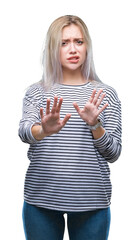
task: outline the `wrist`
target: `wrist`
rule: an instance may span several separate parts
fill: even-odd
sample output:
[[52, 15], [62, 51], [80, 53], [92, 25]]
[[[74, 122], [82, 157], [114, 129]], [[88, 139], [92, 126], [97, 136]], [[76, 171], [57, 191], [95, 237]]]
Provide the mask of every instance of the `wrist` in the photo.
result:
[[43, 129], [42, 126], [43, 125], [40, 125], [39, 134], [40, 139], [42, 139], [48, 135], [46, 134], [45, 134]]
[[45, 134], [41, 125], [42, 124], [35, 125], [37, 124], [33, 125], [31, 130], [32, 132], [33, 137], [37, 140], [39, 141], [43, 139], [45, 136], [46, 138], [46, 134]]
[[94, 125], [91, 125], [87, 124], [88, 128], [91, 130], [95, 131], [97, 128], [102, 127], [102, 123], [101, 123], [100, 119], [97, 119], [97, 120]]
[[99, 127], [95, 130], [91, 130], [92, 132], [92, 134], [95, 140], [101, 138], [105, 133], [105, 129], [101, 126]]
[[92, 131], [92, 136], [93, 134], [94, 139], [98, 139], [102, 137], [104, 135], [105, 131], [105, 129], [104, 129], [100, 120], [101, 119], [97, 119], [96, 123], [93, 125], [87, 125], [90, 130]]

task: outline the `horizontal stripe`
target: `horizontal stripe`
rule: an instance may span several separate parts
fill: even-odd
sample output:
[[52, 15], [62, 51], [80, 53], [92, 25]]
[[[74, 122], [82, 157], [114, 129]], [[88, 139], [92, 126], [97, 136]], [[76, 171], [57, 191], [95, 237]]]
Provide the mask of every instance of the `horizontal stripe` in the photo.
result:
[[[121, 103], [115, 90], [111, 87], [101, 83], [95, 85], [98, 91], [101, 87], [106, 94], [106, 95], [101, 105], [103, 106], [108, 101], [108, 107], [100, 115], [100, 119], [106, 131], [104, 135], [100, 138], [95, 140], [92, 135], [85, 122], [81, 119], [73, 106], [73, 102], [77, 102], [82, 109], [89, 99], [95, 86], [92, 82], [87, 84], [79, 86], [72, 86], [60, 84], [57, 84], [55, 88], [47, 92], [37, 83], [28, 89], [23, 100], [23, 113], [19, 128], [19, 135], [22, 141], [29, 144], [28, 156], [30, 163], [25, 178], [24, 197], [27, 202], [45, 208], [63, 211], [85, 211], [102, 208], [106, 208], [110, 205], [112, 189], [110, 178], [109, 162], [111, 163], [117, 160], [121, 151]], [[54, 96], [63, 97], [63, 102], [60, 113], [60, 117], [62, 120], [67, 113], [71, 113], [71, 117], [62, 130], [56, 134], [47, 137], [40, 141], [37, 141], [32, 135], [31, 129], [34, 123], [40, 123], [40, 107], [43, 107], [45, 113], [47, 97], [51, 99], [51, 106], [52, 108]]]

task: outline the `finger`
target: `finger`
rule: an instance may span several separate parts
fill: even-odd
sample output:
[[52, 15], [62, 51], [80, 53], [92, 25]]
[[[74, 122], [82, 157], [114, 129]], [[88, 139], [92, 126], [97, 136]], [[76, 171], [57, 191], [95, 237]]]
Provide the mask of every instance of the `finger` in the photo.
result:
[[103, 89], [101, 89], [97, 92], [96, 96], [98, 99], [103, 91]]
[[46, 110], [46, 114], [49, 114], [50, 112], [50, 99], [48, 97], [47, 101]]
[[96, 93], [96, 89], [94, 89], [90, 98], [89, 97], [89, 102], [92, 103]]
[[62, 127], [65, 126], [65, 125], [70, 118], [71, 116], [71, 114], [66, 114], [66, 115], [63, 120], [62, 123]]
[[44, 117], [43, 108], [40, 108], [40, 115], [41, 119]]
[[96, 107], [97, 105], [97, 109], [99, 107], [102, 101], [106, 95], [106, 93], [104, 93], [100, 96], [102, 97], [97, 101]]
[[99, 110], [99, 114], [102, 112], [108, 107], [108, 103], [107, 103], [100, 109]]
[[51, 113], [55, 113], [58, 99], [57, 95], [56, 97], [55, 95], [54, 100], [53, 106], [51, 112]]
[[76, 102], [74, 102], [73, 105], [78, 113], [80, 113], [81, 110]]
[[97, 93], [93, 100], [93, 104], [94, 102], [95, 106], [97, 102], [99, 97], [103, 90], [104, 89], [100, 89]]
[[62, 96], [59, 100], [59, 102], [56, 109], [56, 112], [60, 112], [61, 107], [63, 100]]

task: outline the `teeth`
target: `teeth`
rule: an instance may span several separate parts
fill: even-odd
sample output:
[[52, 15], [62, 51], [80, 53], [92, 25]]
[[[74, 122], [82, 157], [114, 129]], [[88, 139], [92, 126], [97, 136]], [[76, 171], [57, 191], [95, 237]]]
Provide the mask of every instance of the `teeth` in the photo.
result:
[[77, 60], [79, 58], [75, 57], [73, 58], [69, 59], [71, 60]]

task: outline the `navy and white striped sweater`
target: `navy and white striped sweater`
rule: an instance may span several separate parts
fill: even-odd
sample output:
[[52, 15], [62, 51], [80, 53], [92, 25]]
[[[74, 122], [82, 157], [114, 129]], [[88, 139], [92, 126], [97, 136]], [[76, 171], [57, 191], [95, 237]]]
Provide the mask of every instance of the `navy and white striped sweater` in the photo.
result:
[[[20, 122], [19, 135], [22, 141], [30, 144], [28, 155], [30, 162], [30, 164], [26, 174], [25, 182], [24, 195], [25, 201], [40, 207], [67, 212], [71, 211], [76, 212], [87, 211], [101, 208], [105, 208], [110, 205], [112, 188], [110, 180], [110, 170], [108, 164], [117, 160], [121, 152], [121, 104], [116, 92], [113, 88], [102, 83], [94, 84], [89, 82], [83, 85], [71, 85], [57, 84], [56, 87], [49, 91], [45, 91], [41, 85], [36, 84], [29, 88], [23, 100], [23, 115]], [[40, 123], [40, 107], [43, 107], [45, 112], [47, 98], [51, 98], [51, 107], [53, 103], [54, 96], [63, 97], [63, 103], [61, 108], [60, 117], [63, 119], [66, 113], [72, 113], [71, 117], [63, 129], [56, 134], [47, 137], [40, 141], [38, 141], [32, 136], [31, 127], [36, 123]], [[80, 117], [73, 106], [73, 102], [77, 102], [80, 107], [83, 107], [90, 97], [94, 88], [98, 91], [101, 87], [106, 94], [102, 104], [108, 102], [109, 106], [100, 114], [100, 119], [105, 129], [105, 134], [100, 138], [96, 140], [93, 137], [92, 133], [88, 128], [86, 124]]]

